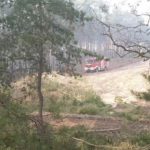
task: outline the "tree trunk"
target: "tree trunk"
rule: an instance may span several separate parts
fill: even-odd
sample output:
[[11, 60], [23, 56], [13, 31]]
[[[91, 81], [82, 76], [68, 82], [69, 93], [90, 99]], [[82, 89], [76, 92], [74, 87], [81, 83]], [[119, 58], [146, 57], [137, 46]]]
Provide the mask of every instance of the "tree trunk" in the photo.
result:
[[39, 58], [38, 70], [37, 85], [37, 91], [39, 102], [39, 130], [40, 134], [43, 134], [44, 132], [44, 128], [43, 113], [43, 106], [44, 100], [42, 90], [42, 81], [43, 67], [43, 50], [41, 50], [39, 54], [40, 60]]
[[[42, 90], [42, 77], [43, 73], [44, 61], [43, 47], [43, 43], [42, 40], [40, 44], [39, 42], [38, 48], [37, 46], [39, 53], [39, 59], [38, 66], [39, 64], [38, 69], [38, 77], [37, 84], [37, 88], [39, 103], [39, 132], [41, 137], [43, 137], [45, 129], [44, 128], [43, 113], [43, 106], [44, 100]], [[42, 8], [42, 4], [39, 0], [39, 12], [40, 28], [40, 32], [42, 36], [43, 34], [43, 29], [42, 25], [43, 21], [42, 14], [43, 16], [42, 11], [43, 13]]]

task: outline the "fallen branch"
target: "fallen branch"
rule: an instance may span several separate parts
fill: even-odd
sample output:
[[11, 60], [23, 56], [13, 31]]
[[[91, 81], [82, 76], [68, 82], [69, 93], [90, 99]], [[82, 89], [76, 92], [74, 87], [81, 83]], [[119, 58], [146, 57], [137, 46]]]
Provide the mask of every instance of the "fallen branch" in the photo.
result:
[[119, 150], [119, 147], [115, 147], [103, 145], [96, 145], [88, 142], [82, 139], [77, 138], [73, 137], [71, 138], [77, 141], [85, 144], [89, 146], [91, 146], [97, 148], [104, 148], [111, 149], [115, 149]]
[[109, 120], [121, 122], [122, 120], [120, 118], [116, 117], [117, 118], [111, 117], [104, 117], [97, 115], [89, 115], [85, 114], [87, 115], [83, 114], [62, 114], [63, 117], [66, 118], [80, 119], [84, 119], [97, 120], [105, 121]]
[[108, 129], [98, 130], [89, 130], [86, 132], [111, 132], [120, 130], [120, 128], [116, 128], [112, 129]]

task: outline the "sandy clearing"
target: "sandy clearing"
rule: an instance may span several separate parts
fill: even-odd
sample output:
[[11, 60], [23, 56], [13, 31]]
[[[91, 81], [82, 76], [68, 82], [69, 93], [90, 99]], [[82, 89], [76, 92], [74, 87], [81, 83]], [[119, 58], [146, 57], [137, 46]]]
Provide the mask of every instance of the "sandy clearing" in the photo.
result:
[[131, 94], [131, 90], [142, 92], [147, 90], [149, 87], [148, 83], [147, 82], [141, 74], [147, 71], [149, 66], [148, 62], [139, 62], [128, 66], [113, 70], [97, 74], [90, 75], [85, 77], [88, 84], [95, 90], [97, 94], [101, 96], [103, 101], [107, 104], [110, 104], [115, 106], [117, 102], [116, 103], [116, 98], [119, 97], [125, 102], [129, 103], [138, 101], [137, 100], [137, 98]]

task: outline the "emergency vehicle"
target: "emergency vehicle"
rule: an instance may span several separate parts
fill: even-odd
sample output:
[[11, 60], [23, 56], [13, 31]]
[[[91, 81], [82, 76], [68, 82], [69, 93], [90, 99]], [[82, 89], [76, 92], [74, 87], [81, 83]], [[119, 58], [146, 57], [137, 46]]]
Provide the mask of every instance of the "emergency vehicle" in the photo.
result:
[[87, 59], [84, 66], [84, 71], [87, 72], [97, 72], [107, 70], [109, 66], [109, 60], [107, 59], [98, 60], [95, 58], [89, 58], [91, 59]]

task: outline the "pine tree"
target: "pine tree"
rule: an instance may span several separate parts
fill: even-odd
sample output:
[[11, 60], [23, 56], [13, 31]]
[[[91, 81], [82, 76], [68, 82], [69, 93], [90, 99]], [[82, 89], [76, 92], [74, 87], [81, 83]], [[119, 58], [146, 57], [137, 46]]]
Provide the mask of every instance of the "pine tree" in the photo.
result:
[[[146, 92], [142, 92], [132, 91], [133, 94], [138, 98], [142, 100], [149, 101], [150, 101], [150, 90], [149, 88]], [[146, 79], [149, 84], [150, 84], [150, 75], [149, 74], [147, 75], [148, 74], [143, 74], [144, 78]]]
[[15, 62], [17, 61], [28, 62], [30, 68], [34, 69], [34, 72], [37, 72], [37, 90], [39, 101], [39, 120], [40, 126], [39, 131], [41, 135], [44, 133], [43, 110], [43, 106], [44, 100], [42, 92], [42, 75], [45, 70], [46, 64], [46, 59], [47, 51], [51, 48], [53, 55], [62, 60], [63, 57], [58, 57], [62, 52], [62, 47], [64, 48], [67, 55], [68, 55], [66, 59], [66, 64], [70, 63], [73, 56], [77, 54], [72, 51], [75, 43], [73, 31], [75, 23], [80, 23], [84, 21], [84, 13], [76, 10], [72, 2], [63, 0], [20, 0], [10, 1], [4, 0], [0, 2], [6, 6], [4, 7], [9, 8], [10, 13], [6, 13], [5, 17], [1, 19], [2, 26], [7, 34], [10, 41], [13, 46], [10, 52], [11, 53], [11, 57]]

